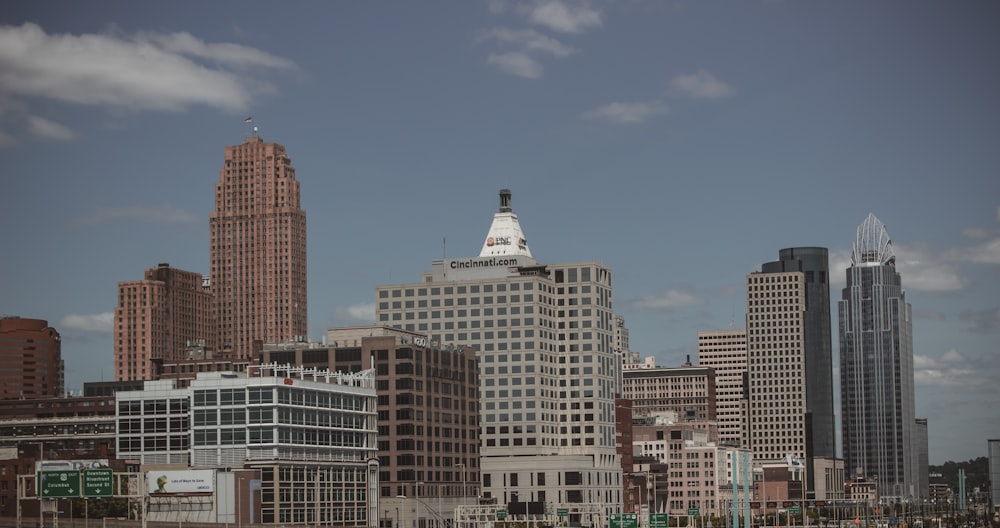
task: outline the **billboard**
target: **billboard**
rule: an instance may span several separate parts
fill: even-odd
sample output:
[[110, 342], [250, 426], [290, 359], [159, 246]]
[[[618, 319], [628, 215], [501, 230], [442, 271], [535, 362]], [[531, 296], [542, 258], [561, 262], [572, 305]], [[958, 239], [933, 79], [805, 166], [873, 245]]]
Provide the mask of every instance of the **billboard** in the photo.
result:
[[147, 490], [150, 495], [187, 494], [196, 493], [214, 493], [214, 470], [182, 470], [180, 471], [151, 471], [146, 473]]
[[108, 468], [110, 465], [108, 459], [79, 459], [75, 460], [43, 460], [35, 462], [35, 472], [46, 471], [69, 471], [73, 470], [84, 471], [90, 469]]

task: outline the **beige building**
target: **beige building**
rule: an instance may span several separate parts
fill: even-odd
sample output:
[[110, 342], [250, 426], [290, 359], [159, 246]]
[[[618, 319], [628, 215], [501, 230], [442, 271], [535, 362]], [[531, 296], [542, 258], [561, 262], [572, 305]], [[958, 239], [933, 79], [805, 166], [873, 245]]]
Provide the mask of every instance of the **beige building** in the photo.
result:
[[215, 187], [215, 208], [210, 217], [210, 252], [211, 282], [219, 341], [218, 355], [242, 358], [251, 357], [262, 342], [277, 343], [302, 339], [307, 333], [307, 278], [306, 215], [300, 206], [300, 186], [290, 159], [282, 145], [264, 142], [256, 134], [239, 145], [226, 147], [224, 164]]
[[747, 373], [747, 342], [745, 329], [702, 331], [698, 333], [698, 362], [700, 366], [712, 368], [715, 372], [716, 417], [718, 424], [720, 442], [728, 445], [746, 447], [748, 443], [746, 435], [746, 416], [747, 404], [746, 389], [744, 381]]
[[[751, 477], [749, 453], [738, 448], [723, 446], [709, 440], [713, 434], [711, 424], [692, 422], [671, 423], [663, 420], [638, 419], [633, 425], [633, 443], [636, 449], [636, 463], [632, 469], [632, 475], [645, 474], [649, 476], [649, 496], [655, 498], [649, 505], [651, 512], [668, 513], [672, 516], [685, 516], [689, 510], [698, 510], [700, 516], [722, 516], [733, 498], [732, 487], [734, 479], [739, 490], [750, 489], [747, 483]], [[735, 451], [737, 464], [732, 464]]]
[[118, 301], [114, 316], [114, 337], [115, 381], [158, 380], [158, 369], [156, 364], [184, 359], [186, 347], [196, 342], [210, 349], [214, 346], [215, 329], [212, 316], [212, 297], [204, 288], [201, 274], [173, 268], [164, 262], [155, 267], [145, 270], [144, 280], [120, 282], [118, 286]]
[[642, 367], [630, 368], [623, 371], [623, 397], [632, 401], [634, 416], [649, 416], [666, 412], [674, 413], [679, 421], [716, 421], [716, 376], [713, 369], [703, 366], [694, 366], [689, 363], [681, 367], [655, 367], [648, 364]]
[[806, 446], [805, 355], [803, 330], [806, 301], [803, 272], [781, 272], [777, 273], [754, 273], [747, 276], [747, 338], [749, 397], [749, 446], [753, 453], [755, 461], [782, 460], [791, 455], [804, 462]]
[[434, 345], [466, 345], [479, 350], [483, 495], [514, 509], [556, 506], [568, 509], [568, 522], [602, 523], [622, 502], [622, 471], [616, 447], [615, 419], [620, 363], [614, 350], [611, 269], [596, 262], [540, 265], [532, 256], [517, 218], [510, 206], [510, 191], [500, 192], [500, 210], [496, 213], [478, 258], [435, 260], [419, 282], [377, 286], [377, 323], [427, 335]]

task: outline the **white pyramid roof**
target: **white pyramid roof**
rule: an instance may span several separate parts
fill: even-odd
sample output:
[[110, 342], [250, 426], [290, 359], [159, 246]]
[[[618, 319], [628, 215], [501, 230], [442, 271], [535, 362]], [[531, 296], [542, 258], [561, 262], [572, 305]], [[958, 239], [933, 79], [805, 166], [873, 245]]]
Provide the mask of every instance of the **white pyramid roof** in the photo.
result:
[[500, 209], [495, 215], [479, 256], [483, 257], [498, 256], [523, 256], [532, 257], [526, 238], [520, 226], [517, 215], [511, 210], [511, 192], [504, 188], [500, 193]]

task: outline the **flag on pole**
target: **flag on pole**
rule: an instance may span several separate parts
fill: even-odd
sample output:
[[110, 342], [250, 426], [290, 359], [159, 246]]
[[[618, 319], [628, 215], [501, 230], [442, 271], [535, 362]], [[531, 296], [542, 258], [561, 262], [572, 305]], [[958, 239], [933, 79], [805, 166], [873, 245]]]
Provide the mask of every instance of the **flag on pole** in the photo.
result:
[[247, 124], [253, 123], [253, 119], [252, 117], [248, 117], [244, 119], [244, 123], [248, 123]]

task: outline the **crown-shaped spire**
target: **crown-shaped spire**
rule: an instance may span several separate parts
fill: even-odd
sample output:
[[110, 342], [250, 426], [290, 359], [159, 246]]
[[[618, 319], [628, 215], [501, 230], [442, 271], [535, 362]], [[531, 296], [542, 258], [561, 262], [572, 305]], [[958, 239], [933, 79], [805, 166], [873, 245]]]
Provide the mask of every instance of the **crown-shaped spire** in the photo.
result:
[[873, 213], [869, 213], [863, 223], [858, 227], [852, 255], [852, 265], [895, 265], [895, 258], [891, 240], [884, 225]]

